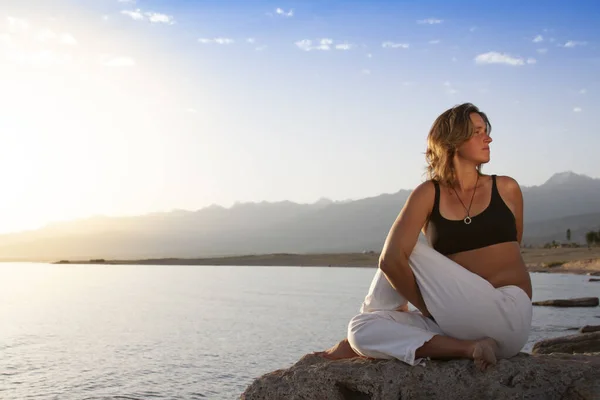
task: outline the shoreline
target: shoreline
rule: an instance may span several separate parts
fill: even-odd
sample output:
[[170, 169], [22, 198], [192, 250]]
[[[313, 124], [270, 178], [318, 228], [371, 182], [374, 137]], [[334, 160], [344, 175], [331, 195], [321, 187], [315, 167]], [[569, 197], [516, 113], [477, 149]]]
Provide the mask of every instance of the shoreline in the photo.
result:
[[[53, 262], [51, 264], [75, 264], [138, 265], [183, 265], [226, 266], [305, 267], [347, 267], [374, 268], [378, 265], [379, 254], [374, 252], [366, 253], [330, 253], [308, 254], [283, 253], [201, 258], [166, 258], [121, 260], [117, 259], [65, 260]], [[537, 248], [525, 248], [521, 250], [528, 272], [549, 273], [559, 273], [600, 275], [600, 247], [586, 248], [588, 247], [572, 248], [565, 247], [549, 249]]]

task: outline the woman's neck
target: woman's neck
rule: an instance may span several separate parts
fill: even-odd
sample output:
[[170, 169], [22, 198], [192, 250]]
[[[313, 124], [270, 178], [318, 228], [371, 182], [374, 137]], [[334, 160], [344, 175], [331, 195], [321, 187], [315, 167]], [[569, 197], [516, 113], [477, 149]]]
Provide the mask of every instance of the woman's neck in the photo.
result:
[[469, 191], [475, 188], [479, 177], [479, 173], [475, 166], [471, 164], [462, 164], [455, 161], [454, 164], [454, 168], [456, 181], [454, 186], [455, 190], [460, 191]]

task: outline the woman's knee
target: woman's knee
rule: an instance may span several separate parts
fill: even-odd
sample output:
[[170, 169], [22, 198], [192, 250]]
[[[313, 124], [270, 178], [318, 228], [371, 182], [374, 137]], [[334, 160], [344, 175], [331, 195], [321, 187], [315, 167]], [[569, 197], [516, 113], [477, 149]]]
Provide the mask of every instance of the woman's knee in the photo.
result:
[[351, 319], [348, 325], [347, 338], [349, 343], [354, 350], [359, 352], [364, 343], [368, 340], [369, 333], [372, 324], [382, 317], [376, 312], [370, 312], [368, 313], [362, 313], [357, 315]]

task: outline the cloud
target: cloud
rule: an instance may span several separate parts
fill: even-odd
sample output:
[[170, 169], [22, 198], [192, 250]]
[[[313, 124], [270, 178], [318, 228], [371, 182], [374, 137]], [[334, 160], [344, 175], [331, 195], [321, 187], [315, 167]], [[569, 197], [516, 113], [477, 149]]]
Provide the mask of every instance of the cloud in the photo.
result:
[[578, 46], [583, 46], [587, 45], [587, 42], [583, 41], [567, 41], [564, 45], [565, 48], [572, 48]]
[[198, 42], [204, 44], [211, 44], [213, 43], [223, 45], [227, 45], [235, 43], [235, 39], [220, 37], [219, 37], [211, 39], [207, 38], [200, 38], [199, 37]]
[[368, 57], [366, 58], [372, 58], [372, 54], [370, 53], [369, 52], [366, 56]]
[[69, 33], [64, 33], [58, 34], [51, 30], [47, 29], [40, 31], [36, 37], [38, 41], [45, 42], [57, 41], [62, 44], [66, 45], [73, 46], [78, 44], [77, 40]]
[[458, 93], [458, 90], [455, 89], [449, 81], [447, 81], [443, 83], [443, 85], [445, 88], [447, 94], [454, 94]]
[[189, 113], [197, 114], [199, 112], [194, 108], [188, 108], [184, 110]]
[[407, 43], [396, 43], [391, 41], [387, 41], [382, 43], [382, 47], [385, 48], [400, 48], [407, 49], [411, 46]]
[[26, 31], [29, 29], [29, 23], [25, 20], [9, 16], [7, 17], [8, 25], [8, 29], [9, 33], [18, 33]]
[[360, 72], [365, 75], [369, 75], [371, 74], [371, 70], [367, 69], [364, 69]]
[[165, 14], [153, 12], [147, 12], [145, 15], [147, 16], [149, 21], [152, 23], [163, 23], [171, 25], [175, 24], [173, 16], [170, 16]]
[[278, 7], [275, 11], [275, 12], [277, 15], [281, 15], [285, 17], [291, 17], [295, 14], [294, 13], [293, 9], [290, 9], [290, 11], [286, 13], [283, 9], [279, 8]]
[[574, 107], [573, 110], [573, 112], [579, 113], [583, 111], [580, 107]]
[[67, 45], [77, 45], [78, 43], [76, 39], [70, 34], [66, 33], [64, 33], [60, 35], [60, 43]]
[[478, 27], [474, 26], [469, 29], [470, 32], [474, 32], [477, 28]]
[[254, 38], [247, 38], [246, 41], [247, 43], [254, 44], [256, 41], [256, 39]]
[[256, 51], [261, 51], [265, 50], [268, 46], [266, 45], [262, 45], [255, 48]]
[[436, 40], [431, 40], [430, 39], [429, 44], [439, 44], [440, 42], [440, 40], [438, 39], [434, 39]]
[[139, 21], [143, 21], [147, 20], [151, 23], [162, 23], [170, 25], [175, 24], [174, 17], [169, 15], [155, 12], [146, 12], [142, 13], [141, 9], [137, 9], [135, 10], [122, 10], [121, 13], [122, 14], [130, 16], [134, 20]]
[[587, 89], [583, 88], [584, 89], [579, 90], [579, 94], [585, 94], [587, 93]]
[[121, 13], [122, 14], [130, 16], [132, 19], [137, 20], [144, 20], [145, 18], [140, 9], [136, 9], [138, 10], [122, 10]]
[[126, 57], [120, 56], [118, 57], [111, 57], [106, 59], [103, 63], [104, 66], [111, 67], [131, 67], [135, 66], [135, 60], [129, 57]]
[[11, 35], [9, 34], [4, 33], [0, 34], [0, 44], [4, 45], [8, 47], [12, 46], [13, 45], [13, 41]]
[[118, 0], [119, 3], [125, 3], [134, 5], [136, 4], [136, 0]]
[[6, 57], [8, 61], [16, 64], [37, 67], [46, 67], [69, 64], [72, 62], [73, 58], [70, 54], [60, 53], [51, 50], [35, 51], [19, 51], [9, 53]]
[[429, 19], [418, 20], [417, 23], [420, 24], [429, 24], [431, 25], [436, 24], [440, 24], [444, 21], [443, 20], [432, 18], [427, 18]]
[[[300, 40], [294, 43], [298, 48], [305, 51], [318, 50], [326, 51], [331, 50], [334, 40], [329, 38], [323, 38], [316, 41], [313, 41], [309, 39]], [[352, 49], [353, 45], [345, 43], [341, 43], [334, 46], [333, 48], [337, 50], [347, 50]]]
[[351, 46], [353, 45], [345, 43], [343, 44], [338, 44], [334, 47], [338, 50], [349, 50], [353, 47]]
[[522, 58], [514, 57], [510, 55], [505, 53], [501, 53], [492, 51], [492, 52], [483, 53], [476, 56], [475, 59], [476, 64], [504, 64], [514, 66], [521, 66], [525, 64], [525, 62]]
[[544, 48], [539, 48], [541, 49], [537, 49], [536, 51], [541, 54], [544, 54], [548, 52], [548, 49]]
[[537, 60], [533, 58], [529, 57], [531, 58], [528, 58], [526, 62], [528, 63], [526, 64], [536, 64], [537, 62]]
[[542, 35], [537, 35], [533, 40], [534, 43], [538, 43], [543, 41], [544, 40]]

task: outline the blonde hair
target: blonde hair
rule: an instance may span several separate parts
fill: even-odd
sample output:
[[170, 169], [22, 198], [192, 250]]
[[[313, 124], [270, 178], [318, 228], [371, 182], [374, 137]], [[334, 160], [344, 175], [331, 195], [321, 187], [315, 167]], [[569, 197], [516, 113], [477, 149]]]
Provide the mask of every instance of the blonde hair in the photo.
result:
[[[427, 177], [431, 180], [443, 183], [449, 186], [453, 186], [456, 182], [456, 175], [452, 161], [458, 147], [473, 136], [474, 132], [472, 122], [470, 118], [470, 113], [476, 113], [481, 116], [486, 124], [488, 135], [491, 131], [491, 125], [485, 113], [481, 111], [474, 105], [470, 103], [465, 103], [447, 110], [438, 117], [434, 122], [429, 132], [427, 139], [427, 149], [425, 155], [427, 163]], [[481, 164], [477, 166], [477, 170], [481, 175]]]

